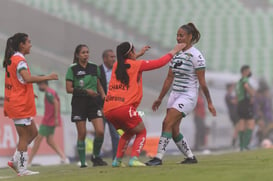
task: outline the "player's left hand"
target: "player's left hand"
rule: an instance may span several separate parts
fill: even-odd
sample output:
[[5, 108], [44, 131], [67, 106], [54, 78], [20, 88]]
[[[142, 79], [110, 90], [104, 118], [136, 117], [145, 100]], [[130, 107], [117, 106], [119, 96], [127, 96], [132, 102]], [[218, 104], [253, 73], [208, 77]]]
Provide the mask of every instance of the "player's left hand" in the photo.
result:
[[213, 105], [214, 104], [208, 104], [208, 108], [212, 115], [215, 116], [216, 116], [216, 110]]
[[147, 45], [143, 47], [138, 54], [138, 57], [143, 55], [147, 52], [145, 51], [148, 51], [151, 47]]

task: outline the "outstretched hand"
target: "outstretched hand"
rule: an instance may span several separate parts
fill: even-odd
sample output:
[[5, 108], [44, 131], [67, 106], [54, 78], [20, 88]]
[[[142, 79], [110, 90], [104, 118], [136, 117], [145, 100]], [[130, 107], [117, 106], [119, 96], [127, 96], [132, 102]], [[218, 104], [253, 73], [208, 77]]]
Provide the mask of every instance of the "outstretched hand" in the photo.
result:
[[57, 74], [53, 72], [54, 73], [52, 73], [48, 75], [50, 81], [51, 80], [58, 80], [58, 75]]
[[179, 43], [175, 45], [174, 49], [177, 53], [185, 48], [187, 44], [185, 43]]
[[183, 43], [179, 43], [175, 45], [174, 48], [168, 53], [171, 53], [173, 56], [185, 48], [187, 44]]
[[144, 55], [146, 52], [147, 51], [151, 48], [151, 47], [147, 45], [143, 47], [142, 48], [136, 55], [137, 58]]

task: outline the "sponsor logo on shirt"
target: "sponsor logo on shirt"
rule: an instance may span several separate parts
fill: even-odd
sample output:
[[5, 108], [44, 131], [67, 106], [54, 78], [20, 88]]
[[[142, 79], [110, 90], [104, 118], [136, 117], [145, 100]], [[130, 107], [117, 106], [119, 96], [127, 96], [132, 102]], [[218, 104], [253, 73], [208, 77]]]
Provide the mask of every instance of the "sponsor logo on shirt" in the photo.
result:
[[77, 74], [78, 76], [85, 75], [86, 75], [86, 72], [84, 71], [78, 71]]

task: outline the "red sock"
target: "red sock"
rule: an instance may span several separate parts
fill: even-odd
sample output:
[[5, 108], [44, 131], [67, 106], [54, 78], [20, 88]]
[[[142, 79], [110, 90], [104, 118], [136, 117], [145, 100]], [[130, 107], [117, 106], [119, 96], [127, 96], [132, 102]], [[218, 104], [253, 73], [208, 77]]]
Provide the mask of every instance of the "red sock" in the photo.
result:
[[131, 139], [133, 135], [131, 133], [127, 132], [125, 132], [120, 138], [118, 145], [116, 156], [116, 158], [121, 158], [123, 157], [126, 150]]
[[139, 157], [140, 154], [146, 141], [146, 129], [144, 128], [141, 132], [137, 133], [136, 136], [135, 141], [134, 141], [132, 150], [131, 157], [135, 157], [133, 156]]

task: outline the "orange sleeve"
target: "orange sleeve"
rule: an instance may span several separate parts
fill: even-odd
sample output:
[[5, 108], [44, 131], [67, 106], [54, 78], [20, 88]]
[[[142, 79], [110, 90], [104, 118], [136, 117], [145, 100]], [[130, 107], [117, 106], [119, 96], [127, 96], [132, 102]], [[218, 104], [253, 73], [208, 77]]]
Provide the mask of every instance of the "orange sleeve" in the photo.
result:
[[173, 57], [172, 54], [169, 53], [165, 55], [158, 59], [154, 60], [146, 60], [148, 61], [143, 60], [139, 71], [141, 72], [143, 71], [147, 71], [159, 68], [167, 64], [172, 58]]

